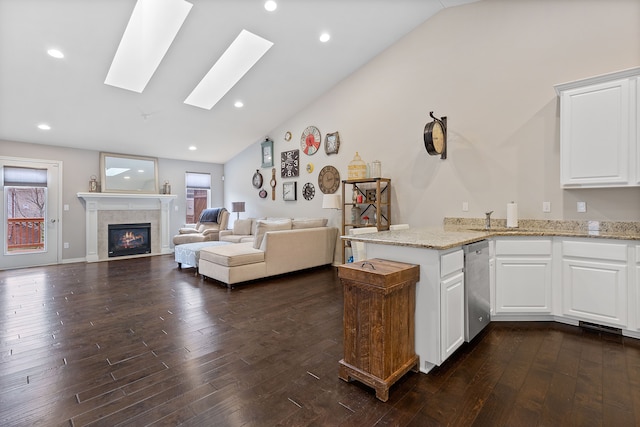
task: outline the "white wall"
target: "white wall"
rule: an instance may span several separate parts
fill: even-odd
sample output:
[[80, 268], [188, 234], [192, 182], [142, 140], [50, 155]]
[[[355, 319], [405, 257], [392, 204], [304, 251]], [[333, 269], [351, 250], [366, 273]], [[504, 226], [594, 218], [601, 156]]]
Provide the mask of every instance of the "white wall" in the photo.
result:
[[[62, 260], [75, 260], [84, 259], [86, 253], [85, 210], [83, 202], [77, 197], [77, 192], [85, 192], [89, 190], [89, 178], [93, 175], [99, 178], [99, 152], [95, 151], [7, 141], [0, 141], [0, 155], [16, 157], [57, 160], [63, 162], [62, 203], [69, 205], [69, 211], [62, 211], [62, 236], [63, 242], [69, 242], [69, 249], [63, 249]], [[172, 187], [172, 194], [176, 194], [176, 199], [173, 205], [179, 208], [171, 211], [171, 230], [175, 233], [184, 224], [186, 215], [185, 172], [199, 172], [210, 173], [212, 178], [212, 206], [224, 206], [224, 192], [222, 176], [223, 170], [223, 165], [217, 164], [166, 159], [158, 159], [158, 177], [161, 184], [167, 179]], [[0, 202], [0, 207], [4, 209], [4, 202]], [[230, 203], [226, 208], [231, 209]]]
[[[285, 123], [276, 126], [269, 136], [274, 140], [278, 184], [276, 201], [260, 199], [251, 184], [251, 176], [260, 166], [260, 143], [256, 143], [225, 165], [225, 201], [246, 201], [247, 212], [241, 216], [326, 216], [339, 225], [339, 214], [321, 210], [321, 194], [317, 185], [318, 172], [325, 165], [335, 165], [345, 180], [348, 164], [357, 150], [366, 162], [380, 159], [384, 176], [393, 179], [393, 223], [408, 223], [413, 226], [438, 225], [445, 216], [483, 217], [486, 210], [495, 210], [494, 217], [505, 218], [508, 201], [518, 201], [521, 218], [552, 219], [640, 220], [640, 188], [564, 190], [559, 187], [559, 135], [558, 100], [552, 85], [640, 65], [640, 2], [636, 0], [584, 1], [562, 0], [484, 0], [477, 3], [449, 9], [438, 14]], [[327, 156], [323, 150], [312, 156], [301, 155], [298, 202], [282, 202], [279, 155], [283, 151], [298, 148], [301, 133], [307, 125], [316, 125], [323, 135], [339, 130], [342, 142], [339, 154]], [[449, 118], [449, 151], [447, 161], [428, 155], [421, 137], [430, 111]], [[316, 197], [311, 201], [303, 200], [300, 191], [306, 181], [316, 185]], [[577, 200], [587, 201], [587, 214], [576, 213]], [[542, 213], [542, 201], [551, 201], [552, 213]], [[310, 175], [303, 168], [309, 161], [316, 167]], [[268, 189], [270, 169], [261, 169]], [[294, 133], [291, 142], [283, 141], [286, 130]], [[469, 202], [469, 212], [461, 212], [462, 201]]]

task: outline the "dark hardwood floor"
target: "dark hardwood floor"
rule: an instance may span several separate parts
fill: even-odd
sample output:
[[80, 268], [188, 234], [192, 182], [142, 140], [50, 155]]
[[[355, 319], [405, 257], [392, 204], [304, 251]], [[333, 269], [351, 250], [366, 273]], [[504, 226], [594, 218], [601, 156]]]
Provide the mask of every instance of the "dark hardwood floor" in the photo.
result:
[[358, 383], [346, 383], [338, 378], [338, 362], [342, 357], [342, 290], [334, 268], [328, 267], [252, 283], [229, 290], [209, 280], [203, 281], [189, 269], [178, 270], [171, 255], [119, 261], [0, 271], [0, 425], [5, 426], [141, 426], [145, 425], [226, 426], [468, 426], [640, 426], [640, 343], [635, 340], [553, 323], [492, 323], [473, 343], [464, 345], [448, 362], [428, 374], [409, 373], [391, 388], [389, 402], [378, 402], [372, 390]]

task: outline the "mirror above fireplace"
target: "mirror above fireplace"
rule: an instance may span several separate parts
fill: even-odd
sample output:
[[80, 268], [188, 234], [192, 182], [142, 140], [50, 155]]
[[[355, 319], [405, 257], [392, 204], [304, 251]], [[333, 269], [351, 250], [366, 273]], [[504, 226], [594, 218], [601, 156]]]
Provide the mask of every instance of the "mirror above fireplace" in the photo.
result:
[[158, 194], [158, 177], [157, 158], [149, 157], [126, 155], [100, 152], [101, 192], [127, 193], [135, 194], [137, 193]]

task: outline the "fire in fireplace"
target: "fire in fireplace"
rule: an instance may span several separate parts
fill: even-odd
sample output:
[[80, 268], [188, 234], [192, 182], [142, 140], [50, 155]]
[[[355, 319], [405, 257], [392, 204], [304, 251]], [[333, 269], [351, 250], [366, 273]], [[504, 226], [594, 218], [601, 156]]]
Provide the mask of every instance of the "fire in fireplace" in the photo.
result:
[[113, 257], [151, 253], [151, 244], [150, 239], [151, 223], [139, 223], [135, 224], [108, 224], [108, 256]]

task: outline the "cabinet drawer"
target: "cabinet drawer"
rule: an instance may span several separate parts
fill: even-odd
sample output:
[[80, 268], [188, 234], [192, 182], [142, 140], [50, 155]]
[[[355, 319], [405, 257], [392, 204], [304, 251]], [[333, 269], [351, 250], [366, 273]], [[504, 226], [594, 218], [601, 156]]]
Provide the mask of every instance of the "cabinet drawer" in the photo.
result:
[[445, 277], [455, 272], [463, 269], [464, 265], [464, 255], [462, 249], [457, 251], [453, 252], [442, 255], [440, 261], [441, 277]]
[[564, 257], [569, 257], [592, 258], [601, 260], [605, 260], [627, 262], [627, 244], [609, 243], [602, 243], [591, 241], [563, 241], [562, 246], [562, 253]]
[[497, 239], [496, 242], [496, 255], [550, 255], [552, 246], [550, 239], [522, 240], [518, 239], [510, 240]]

